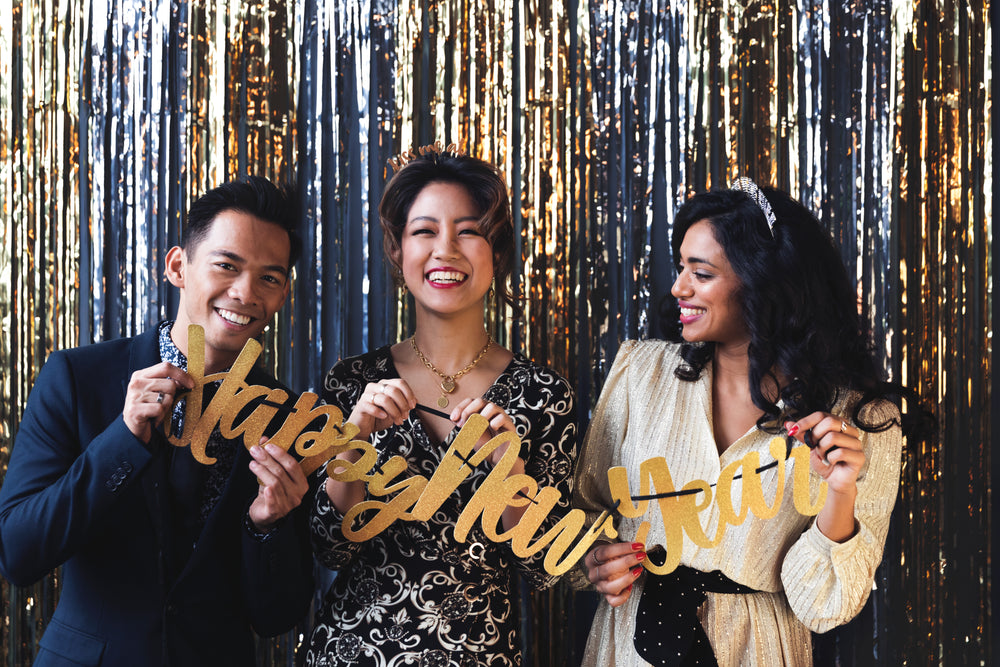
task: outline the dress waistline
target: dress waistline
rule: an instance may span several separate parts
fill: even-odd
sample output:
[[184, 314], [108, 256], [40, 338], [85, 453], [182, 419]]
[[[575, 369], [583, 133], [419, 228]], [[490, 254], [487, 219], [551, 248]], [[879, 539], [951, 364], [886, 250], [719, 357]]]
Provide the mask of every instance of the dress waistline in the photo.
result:
[[759, 591], [731, 580], [720, 571], [705, 572], [684, 566], [679, 566], [667, 575], [648, 574], [637, 610], [633, 642], [638, 654], [650, 664], [670, 667], [717, 666], [717, 662], [706, 634], [697, 616], [697, 610], [705, 600], [707, 592], [730, 594], [747, 594]]

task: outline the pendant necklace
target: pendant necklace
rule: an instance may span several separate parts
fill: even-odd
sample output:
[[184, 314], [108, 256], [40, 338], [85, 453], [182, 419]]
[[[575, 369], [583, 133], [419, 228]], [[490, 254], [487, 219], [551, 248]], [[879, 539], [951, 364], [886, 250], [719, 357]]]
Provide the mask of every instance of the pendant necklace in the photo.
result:
[[492, 343], [492, 337], [487, 332], [487, 341], [485, 345], [471, 362], [465, 367], [453, 374], [447, 375], [435, 367], [424, 355], [419, 349], [415, 340], [415, 335], [410, 338], [411, 345], [416, 355], [423, 363], [426, 367], [441, 378], [440, 387], [442, 391], [442, 395], [437, 399], [437, 405], [441, 408], [447, 407], [449, 403], [448, 395], [452, 393], [456, 390], [457, 386], [456, 380], [471, 370], [478, 364], [488, 351]]

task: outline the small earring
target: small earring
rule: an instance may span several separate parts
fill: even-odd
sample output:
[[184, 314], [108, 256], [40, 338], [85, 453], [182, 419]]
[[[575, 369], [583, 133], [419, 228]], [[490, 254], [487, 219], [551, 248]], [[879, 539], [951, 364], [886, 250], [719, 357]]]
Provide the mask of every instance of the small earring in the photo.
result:
[[488, 298], [491, 302], [495, 299], [496, 293], [493, 283], [492, 285], [492, 282], [488, 293]]
[[406, 297], [408, 291], [407, 287], [405, 283], [403, 283], [399, 286], [400, 292], [400, 296], [401, 298]]

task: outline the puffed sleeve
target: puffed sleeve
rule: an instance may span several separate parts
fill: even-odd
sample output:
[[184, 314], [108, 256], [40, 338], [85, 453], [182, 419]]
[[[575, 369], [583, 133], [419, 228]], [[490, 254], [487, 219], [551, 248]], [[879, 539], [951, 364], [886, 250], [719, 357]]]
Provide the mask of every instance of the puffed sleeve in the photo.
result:
[[[585, 511], [587, 515], [586, 525], [591, 525], [602, 511], [610, 511], [613, 504], [607, 478], [607, 471], [615, 465], [615, 455], [625, 438], [629, 415], [628, 372], [631, 358], [638, 345], [638, 341], [624, 341], [613, 363], [605, 382], [585, 436], [577, 464], [574, 485], [573, 506]], [[575, 588], [583, 588], [590, 585], [580, 567], [572, 569], [571, 582]]]
[[[346, 539], [342, 532], [343, 514], [335, 506], [325, 491], [326, 471], [322, 466], [316, 473], [319, 486], [310, 517], [310, 531], [313, 550], [320, 562], [329, 569], [336, 570], [346, 566], [361, 550], [364, 545]], [[357, 357], [352, 360], [343, 360], [334, 365], [325, 378], [322, 398], [328, 403], [337, 406], [344, 415], [349, 415], [359, 399], [367, 382], [361, 372], [361, 362]]]
[[[507, 405], [508, 413], [511, 417], [522, 443], [521, 455], [525, 462], [525, 473], [537, 481], [540, 488], [553, 487], [559, 491], [560, 499], [541, 525], [537, 534], [541, 534], [554, 527], [569, 510], [572, 491], [573, 474], [577, 444], [577, 428], [575, 420], [575, 395], [567, 380], [546, 368], [533, 364], [530, 376], [514, 379], [531, 384], [525, 391], [525, 402], [517, 409]], [[559, 579], [545, 572], [543, 563], [546, 550], [542, 550], [528, 558], [513, 558], [514, 564], [534, 589], [543, 589], [551, 586]], [[509, 550], [509, 542], [502, 547]], [[489, 400], [495, 398], [487, 394]]]
[[[845, 543], [833, 542], [823, 535], [814, 521], [789, 550], [782, 564], [781, 578], [790, 607], [801, 622], [815, 632], [825, 632], [852, 619], [863, 607], [871, 591], [876, 569], [881, 561], [884, 545], [897, 492], [900, 473], [902, 438], [899, 426], [879, 433], [861, 433], [867, 463], [858, 478], [855, 508], [857, 533]], [[899, 414], [891, 403], [881, 402], [867, 406], [863, 415], [868, 422], [879, 423]]]

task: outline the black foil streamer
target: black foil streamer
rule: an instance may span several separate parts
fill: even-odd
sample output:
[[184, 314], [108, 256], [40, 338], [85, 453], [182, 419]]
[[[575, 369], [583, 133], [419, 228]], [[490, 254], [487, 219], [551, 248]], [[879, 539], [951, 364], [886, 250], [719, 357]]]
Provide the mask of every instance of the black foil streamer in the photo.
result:
[[[0, 484], [32, 381], [49, 351], [138, 332], [176, 309], [176, 294], [162, 279], [164, 252], [178, 240], [186, 202], [223, 180], [252, 172], [299, 183], [306, 241], [289, 304], [266, 335], [265, 362], [289, 386], [315, 389], [335, 359], [399, 340], [413, 329], [408, 304], [395, 293], [381, 256], [377, 206], [391, 156], [416, 145], [452, 141], [501, 167], [511, 188], [520, 257], [514, 282], [526, 299], [523, 321], [495, 307], [488, 319], [495, 338], [568, 376], [577, 389], [583, 425], [621, 340], [662, 334], [657, 310], [674, 277], [668, 239], [674, 212], [688, 195], [745, 175], [788, 190], [819, 216], [837, 239], [891, 377], [919, 390], [937, 410], [940, 437], [907, 446], [895, 517], [871, 601], [853, 622], [815, 639], [817, 665], [990, 665], [993, 651], [990, 620], [992, 263], [992, 38], [989, 3], [789, 0], [636, 0], [538, 3], [519, 0], [364, 0], [350, 3], [298, 0], [210, 3], [203, 0], [12, 0], [0, 22]], [[560, 587], [538, 595], [521, 591], [526, 665], [576, 664], [596, 597]], [[24, 589], [1, 580], [0, 665], [29, 665], [58, 598], [58, 572]], [[260, 643], [260, 664], [290, 666], [308, 623], [293, 633]]]

